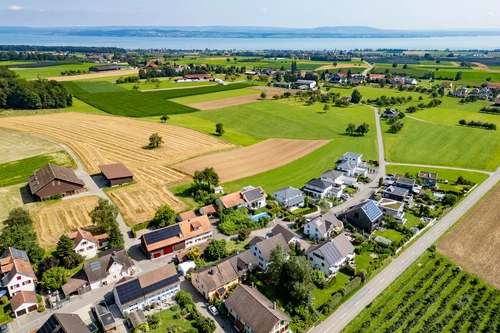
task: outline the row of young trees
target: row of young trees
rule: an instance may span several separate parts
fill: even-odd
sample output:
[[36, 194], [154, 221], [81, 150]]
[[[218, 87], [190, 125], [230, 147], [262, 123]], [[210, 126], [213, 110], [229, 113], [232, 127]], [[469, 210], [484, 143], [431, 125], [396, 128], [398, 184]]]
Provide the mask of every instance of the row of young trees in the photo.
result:
[[496, 130], [497, 128], [496, 124], [478, 121], [470, 120], [472, 121], [466, 121], [465, 119], [461, 119], [458, 123], [462, 126], [474, 127], [478, 127], [490, 130]]

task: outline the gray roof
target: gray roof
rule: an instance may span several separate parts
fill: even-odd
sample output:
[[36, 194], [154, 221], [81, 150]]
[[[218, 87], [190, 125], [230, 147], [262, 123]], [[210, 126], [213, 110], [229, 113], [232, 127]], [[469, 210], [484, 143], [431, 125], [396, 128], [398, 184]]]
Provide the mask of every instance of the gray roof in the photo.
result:
[[351, 210], [360, 209], [364, 212], [367, 217], [373, 222], [374, 221], [381, 216], [382, 216], [382, 213], [375, 201], [371, 200], [367, 200], [367, 201], [361, 203], [353, 207]]
[[307, 182], [306, 185], [307, 187], [307, 185], [323, 189], [325, 189], [333, 185], [333, 184], [327, 181], [316, 178]]
[[259, 249], [261, 253], [263, 258], [267, 261], [270, 259], [271, 252], [275, 249], [278, 244], [281, 244], [284, 252], [285, 254], [289, 252], [290, 250], [289, 246], [282, 234], [278, 234], [266, 239], [261, 241], [255, 244]]
[[332, 211], [328, 211], [309, 222], [315, 224], [318, 230], [323, 234], [325, 234], [332, 226], [335, 227], [342, 227], [342, 223], [335, 215]]
[[345, 174], [341, 171], [335, 170], [327, 170], [320, 176], [323, 178], [336, 179], [344, 175]]
[[104, 303], [100, 303], [95, 306], [95, 308], [97, 313], [102, 324], [106, 327], [111, 325], [115, 323], [115, 320], [113, 316]]
[[84, 324], [80, 317], [76, 314], [58, 313], [53, 313], [38, 330], [38, 333], [52, 333], [56, 332], [59, 333], [90, 333], [90, 329]]
[[384, 112], [384, 114], [397, 114], [398, 112], [391, 108], [387, 108]]
[[400, 177], [402, 178], [398, 178], [396, 184], [402, 184], [409, 185], [413, 186], [414, 185], [416, 181], [414, 179], [410, 178], [406, 178]]
[[144, 311], [138, 310], [136, 311], [134, 311], [129, 314], [129, 319], [131, 323], [131, 324], [134, 329], [143, 324], [147, 322], [146, 318], [143, 312]]
[[95, 260], [85, 263], [83, 269], [85, 272], [90, 283], [106, 278], [108, 274], [108, 270], [112, 264], [116, 262], [122, 265], [127, 268], [130, 268], [132, 265], [126, 250], [120, 250], [115, 252], [109, 253], [108, 255], [102, 256]]
[[348, 162], [342, 162], [336, 166], [336, 169], [343, 170], [355, 170], [353, 169], [357, 166], [353, 164]]
[[238, 285], [227, 299], [226, 303], [250, 328], [254, 333], [264, 333], [275, 332], [274, 326], [281, 321], [290, 322], [290, 318], [280, 310], [277, 308], [275, 309], [274, 303], [268, 299], [258, 291], [249, 286], [243, 285]]
[[299, 235], [289, 228], [281, 224], [277, 224], [271, 231], [273, 234], [274, 235], [280, 234], [283, 235], [284, 238], [287, 243], [288, 243], [295, 237], [300, 237]]
[[283, 188], [274, 192], [274, 196], [278, 196], [282, 197], [286, 199], [290, 199], [295, 197], [298, 196], [302, 196], [302, 192], [299, 190], [290, 186]]
[[44, 166], [28, 178], [29, 186], [32, 194], [36, 194], [39, 190], [49, 183], [55, 179], [57, 179], [72, 183], [79, 185], [84, 186], [84, 182], [77, 177], [72, 169], [62, 167], [49, 163]]
[[333, 265], [344, 258], [349, 254], [354, 252], [354, 247], [344, 233], [337, 236], [331, 240], [327, 240], [315, 246], [311, 246], [305, 253], [310, 253], [314, 251], [319, 251], [330, 265]]
[[312, 80], [306, 80], [300, 79], [295, 82], [295, 83], [301, 85], [309, 85], [313, 83], [316, 83], [316, 81]]
[[252, 237], [248, 243], [249, 247], [250, 246], [257, 244], [257, 243], [262, 241], [266, 239], [264, 236], [254, 236], [253, 239]]
[[404, 197], [408, 194], [409, 190], [404, 188], [392, 186], [389, 186], [385, 191], [385, 193], [389, 193], [394, 195]]
[[257, 259], [250, 250], [246, 250], [242, 252], [234, 254], [226, 259], [231, 263], [238, 276], [242, 276], [248, 272], [252, 272], [256, 268], [258, 267], [258, 261]]
[[362, 154], [358, 153], [351, 152], [347, 152], [343, 155], [346, 156], [348, 156], [354, 158], [358, 158], [362, 156]]

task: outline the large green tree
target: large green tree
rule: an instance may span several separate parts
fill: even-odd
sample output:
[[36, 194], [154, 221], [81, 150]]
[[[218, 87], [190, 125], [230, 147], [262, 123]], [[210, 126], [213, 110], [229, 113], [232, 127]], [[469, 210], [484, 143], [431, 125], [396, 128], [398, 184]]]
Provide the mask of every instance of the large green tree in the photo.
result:
[[73, 248], [73, 241], [66, 235], [62, 235], [59, 239], [58, 244], [57, 242], [55, 257], [60, 261], [64, 258], [68, 256], [72, 253], [74, 253]]
[[123, 235], [120, 230], [118, 223], [115, 223], [111, 228], [108, 235], [109, 239], [109, 247], [112, 248], [123, 248], [125, 247]]
[[28, 211], [24, 209], [19, 207], [20, 208], [15, 208], [9, 212], [8, 216], [4, 223], [6, 226], [11, 227], [15, 227], [32, 226], [33, 222]]
[[149, 147], [152, 148], [156, 148], [160, 147], [163, 143], [163, 140], [161, 136], [157, 133], [153, 133], [149, 138]]
[[193, 178], [197, 183], [204, 185], [208, 188], [212, 187], [213, 186], [217, 186], [219, 183], [219, 177], [216, 171], [212, 167], [208, 167], [200, 171], [195, 171]]
[[278, 243], [276, 247], [271, 251], [270, 258], [270, 263], [268, 268], [268, 272], [271, 279], [275, 284], [280, 284], [280, 280], [284, 264], [286, 263], [284, 252], [282, 245]]
[[200, 333], [211, 333], [215, 332], [216, 328], [215, 322], [210, 318], [199, 315], [195, 321], [196, 327]]
[[220, 240], [211, 240], [210, 244], [206, 247], [204, 254], [207, 261], [215, 261], [219, 260], [225, 256], [226, 254], [226, 242], [225, 238]]
[[89, 214], [91, 221], [106, 232], [108, 233], [111, 229], [111, 228], [116, 222], [116, 218], [118, 214], [118, 208], [112, 203], [108, 200], [103, 198], [99, 198], [97, 205]]
[[355, 88], [351, 95], [351, 103], [356, 104], [360, 103], [362, 96], [360, 92], [356, 89]]
[[43, 273], [41, 283], [44, 287], [45, 289], [52, 290], [56, 290], [58, 289], [67, 282], [67, 274], [66, 270], [62, 267], [54, 267], [50, 269]]
[[309, 304], [311, 301], [311, 291], [314, 287], [312, 276], [313, 272], [313, 269], [311, 265], [304, 256], [292, 256], [283, 266], [283, 267], [280, 279], [281, 282], [280, 289], [283, 298], [287, 300], [294, 305], [305, 304]]
[[151, 221], [152, 224], [159, 227], [163, 227], [175, 224], [176, 217], [177, 215], [173, 209], [167, 204], [161, 206], [159, 206], [154, 217]]

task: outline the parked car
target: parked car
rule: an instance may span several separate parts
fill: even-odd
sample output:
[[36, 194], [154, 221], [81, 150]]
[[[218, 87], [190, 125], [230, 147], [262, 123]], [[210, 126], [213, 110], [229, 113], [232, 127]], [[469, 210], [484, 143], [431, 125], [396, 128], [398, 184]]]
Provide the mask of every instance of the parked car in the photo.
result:
[[7, 325], [5, 324], [4, 324], [0, 326], [0, 330], [2, 333], [6, 333], [9, 332], [9, 329]]
[[218, 311], [215, 306], [211, 305], [208, 308], [208, 309], [211, 313], [212, 315], [217, 316], [219, 314]]

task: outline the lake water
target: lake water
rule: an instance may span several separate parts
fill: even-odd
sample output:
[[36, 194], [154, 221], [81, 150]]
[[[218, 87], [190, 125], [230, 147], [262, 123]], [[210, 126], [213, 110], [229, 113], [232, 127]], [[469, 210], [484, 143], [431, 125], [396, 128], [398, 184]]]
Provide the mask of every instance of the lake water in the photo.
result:
[[26, 34], [0, 34], [0, 44], [15, 45], [75, 46], [111, 46], [132, 49], [140, 48], [144, 49], [155, 48], [182, 49], [186, 50], [193, 49], [254, 50], [274, 49], [279, 50], [325, 50], [380, 49], [384, 48], [401, 49], [417, 49], [438, 50], [451, 49], [455, 50], [478, 49], [490, 50], [495, 49], [500, 49], [500, 36], [454, 37], [406, 38], [266, 38], [173, 38], [151, 37], [104, 37], [82, 36], [61, 36]]

